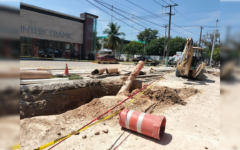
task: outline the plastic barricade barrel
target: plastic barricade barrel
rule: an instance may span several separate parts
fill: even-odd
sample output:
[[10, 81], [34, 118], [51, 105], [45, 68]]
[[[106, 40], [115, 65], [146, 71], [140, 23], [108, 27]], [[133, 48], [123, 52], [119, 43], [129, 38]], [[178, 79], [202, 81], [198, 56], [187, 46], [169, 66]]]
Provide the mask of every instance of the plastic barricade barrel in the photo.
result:
[[119, 122], [120, 126], [133, 131], [149, 136], [156, 139], [161, 140], [164, 134], [165, 130], [166, 123], [166, 119], [164, 116], [158, 115], [154, 115], [136, 111], [125, 109], [119, 113]]

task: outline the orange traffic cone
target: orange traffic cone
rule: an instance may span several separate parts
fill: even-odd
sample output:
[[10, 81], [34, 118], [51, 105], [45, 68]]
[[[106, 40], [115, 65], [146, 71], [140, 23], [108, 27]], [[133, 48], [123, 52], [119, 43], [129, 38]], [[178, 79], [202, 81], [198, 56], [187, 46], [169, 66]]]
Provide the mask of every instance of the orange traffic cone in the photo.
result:
[[66, 64], [64, 75], [67, 76], [69, 76], [68, 65]]

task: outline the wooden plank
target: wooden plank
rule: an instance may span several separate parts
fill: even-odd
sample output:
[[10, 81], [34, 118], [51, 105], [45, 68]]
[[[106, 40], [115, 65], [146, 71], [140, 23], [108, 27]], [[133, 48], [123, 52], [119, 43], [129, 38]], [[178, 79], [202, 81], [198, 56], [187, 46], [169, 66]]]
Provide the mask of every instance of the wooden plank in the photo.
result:
[[21, 71], [20, 74], [20, 79], [45, 79], [52, 78], [52, 76], [51, 72], [45, 71]]
[[34, 84], [43, 83], [56, 82], [63, 81], [67, 81], [70, 79], [66, 78], [56, 78], [52, 79], [41, 79], [27, 80], [20, 80], [20, 84]]

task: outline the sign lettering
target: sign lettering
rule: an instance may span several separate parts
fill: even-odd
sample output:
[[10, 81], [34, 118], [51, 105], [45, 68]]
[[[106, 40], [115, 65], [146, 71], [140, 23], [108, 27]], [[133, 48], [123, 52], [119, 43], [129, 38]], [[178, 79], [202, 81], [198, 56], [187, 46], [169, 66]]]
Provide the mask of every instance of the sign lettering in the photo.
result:
[[40, 28], [36, 27], [29, 26], [27, 27], [23, 25], [21, 25], [21, 32], [24, 33], [32, 34], [43, 35], [54, 37], [60, 38], [73, 39], [73, 36], [76, 34], [74, 33], [70, 33], [58, 31], [45, 29]]

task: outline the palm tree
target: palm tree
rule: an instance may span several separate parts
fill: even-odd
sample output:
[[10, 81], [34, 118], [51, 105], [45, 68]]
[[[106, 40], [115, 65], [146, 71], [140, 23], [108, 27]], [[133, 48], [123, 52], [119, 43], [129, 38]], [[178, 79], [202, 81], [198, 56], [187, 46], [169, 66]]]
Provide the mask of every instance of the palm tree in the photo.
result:
[[101, 49], [102, 45], [99, 40], [100, 40], [97, 36], [97, 32], [93, 32], [92, 38], [93, 37], [95, 41], [96, 39], [95, 43], [95, 46], [96, 52]]
[[118, 24], [116, 22], [115, 24], [111, 22], [111, 23], [108, 24], [108, 28], [106, 28], [103, 32], [103, 34], [107, 34], [107, 38], [105, 39], [105, 43], [109, 46], [107, 47], [111, 47], [112, 49], [113, 54], [115, 57], [115, 50], [118, 49], [118, 48], [122, 41], [120, 37], [118, 36], [125, 36], [125, 33], [121, 32], [119, 32], [120, 26], [116, 25]]
[[96, 49], [97, 51], [101, 49], [102, 48], [102, 44], [100, 43], [99, 38], [96, 38]]

